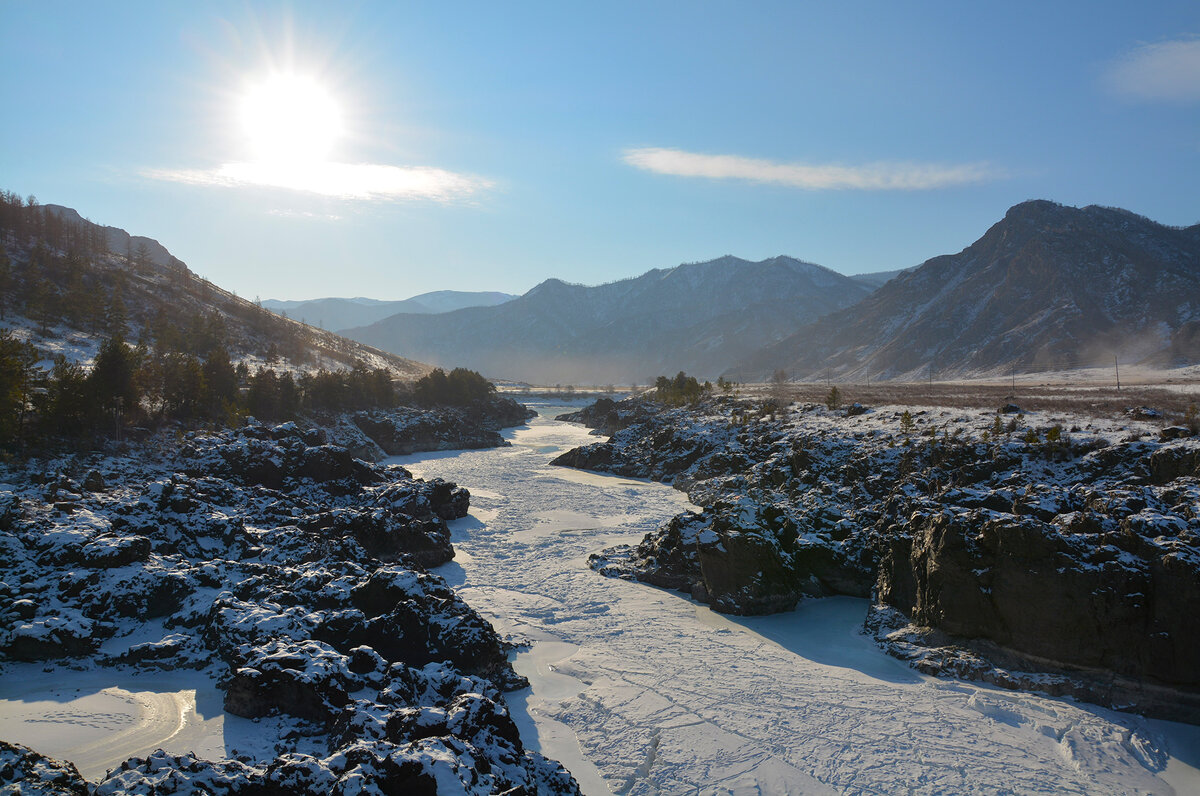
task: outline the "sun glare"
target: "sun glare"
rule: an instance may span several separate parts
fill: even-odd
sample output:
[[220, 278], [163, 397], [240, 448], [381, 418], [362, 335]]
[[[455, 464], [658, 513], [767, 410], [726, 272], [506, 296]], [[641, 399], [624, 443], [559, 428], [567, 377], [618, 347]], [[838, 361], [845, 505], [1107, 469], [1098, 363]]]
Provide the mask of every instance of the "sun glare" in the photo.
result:
[[342, 133], [342, 113], [338, 104], [324, 87], [310, 77], [294, 74], [276, 74], [248, 88], [241, 101], [241, 123], [255, 160], [261, 163], [313, 164], [327, 160]]

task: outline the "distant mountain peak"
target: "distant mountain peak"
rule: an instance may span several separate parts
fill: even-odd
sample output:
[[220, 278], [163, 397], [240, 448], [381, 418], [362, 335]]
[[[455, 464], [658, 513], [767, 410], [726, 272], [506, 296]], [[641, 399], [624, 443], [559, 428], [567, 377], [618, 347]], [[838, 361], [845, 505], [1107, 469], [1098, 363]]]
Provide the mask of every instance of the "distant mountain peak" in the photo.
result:
[[575, 383], [640, 382], [683, 369], [700, 377], [713, 376], [767, 341], [778, 340], [811, 318], [862, 299], [870, 291], [855, 281], [827, 269], [782, 255], [755, 263], [729, 254], [709, 261], [688, 263], [597, 286], [574, 285], [557, 278], [547, 279], [511, 303], [438, 317], [397, 316], [346, 332], [358, 339], [421, 357], [438, 365], [461, 364], [493, 375], [543, 383]]

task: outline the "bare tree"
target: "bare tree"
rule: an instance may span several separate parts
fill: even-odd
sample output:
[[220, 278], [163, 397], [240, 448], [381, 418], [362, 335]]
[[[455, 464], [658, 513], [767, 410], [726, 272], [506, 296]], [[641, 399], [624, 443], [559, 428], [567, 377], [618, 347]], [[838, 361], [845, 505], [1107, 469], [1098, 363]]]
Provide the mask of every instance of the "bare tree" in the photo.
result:
[[788, 373], [783, 368], [778, 368], [773, 373], [770, 382], [770, 393], [776, 404], [781, 407], [789, 403], [789, 391], [788, 387], [789, 381]]

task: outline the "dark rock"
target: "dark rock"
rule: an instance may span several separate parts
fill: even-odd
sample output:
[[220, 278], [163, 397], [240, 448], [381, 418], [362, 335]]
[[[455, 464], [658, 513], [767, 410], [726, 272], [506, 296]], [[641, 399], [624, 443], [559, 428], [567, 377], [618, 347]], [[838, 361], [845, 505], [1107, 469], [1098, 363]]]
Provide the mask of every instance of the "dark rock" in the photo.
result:
[[643, 401], [625, 400], [618, 402], [606, 397], [601, 397], [592, 404], [577, 411], [556, 416], [556, 420], [579, 423], [590, 428], [603, 435], [610, 436], [627, 427], [646, 418], [651, 413]]
[[328, 725], [338, 716], [349, 698], [349, 691], [353, 690], [354, 680], [346, 667], [346, 658], [328, 646], [316, 641], [285, 641], [277, 640], [253, 649], [243, 665], [235, 670], [226, 690], [224, 705], [226, 711], [249, 719], [280, 713]]
[[436, 478], [426, 482], [422, 481], [402, 483], [386, 488], [377, 493], [373, 500], [375, 505], [387, 507], [391, 511], [422, 519], [437, 517], [447, 521], [467, 516], [470, 497], [469, 491], [443, 479]]
[[1002, 406], [998, 411], [998, 413], [1005, 414], [1019, 414], [1023, 412], [1020, 406], [1013, 403], [1009, 403]]
[[292, 473], [298, 478], [307, 478], [319, 483], [337, 480], [350, 479], [364, 485], [382, 480], [382, 476], [372, 468], [354, 457], [344, 448], [331, 445], [323, 445], [315, 447], [305, 447], [298, 465]]
[[286, 792], [271, 787], [259, 770], [235, 759], [210, 761], [198, 758], [191, 754], [171, 755], [160, 749], [143, 758], [131, 758], [107, 774], [91, 792], [94, 796], [156, 796], [168, 793], [209, 793], [224, 796], [273, 796]]
[[895, 540], [881, 563], [878, 587], [879, 599], [909, 615], [915, 623], [967, 638], [983, 638], [1003, 647], [1065, 665], [1106, 669], [1126, 675], [1188, 688], [1200, 687], [1200, 647], [1190, 642], [1200, 634], [1200, 615], [1174, 609], [1200, 594], [1200, 567], [1189, 557], [1164, 552], [1151, 544], [1133, 546], [1141, 554], [1135, 559], [1075, 548], [1051, 526], [1031, 518], [993, 518], [979, 511], [957, 516], [936, 515], [918, 527], [911, 541]]
[[31, 619], [36, 615], [37, 609], [37, 605], [33, 600], [27, 599], [20, 599], [13, 602], [10, 607], [14, 614], [22, 619]]
[[508, 444], [498, 432], [500, 428], [523, 423], [530, 413], [526, 408], [510, 399], [496, 397], [492, 400], [466, 407], [440, 407], [432, 409], [421, 409], [408, 407], [357, 413], [351, 417], [355, 425], [389, 455], [406, 455], [421, 451], [501, 447]]
[[855, 402], [846, 407], [845, 412], [845, 417], [851, 417], [861, 415], [867, 413], [867, 407], [866, 407], [860, 403]]
[[562, 454], [551, 461], [550, 465], [568, 467], [579, 469], [620, 474], [630, 466], [610, 443], [594, 443], [589, 445], [575, 448]]
[[118, 656], [119, 663], [136, 664], [162, 664], [164, 669], [176, 669], [176, 664], [173, 659], [178, 657], [192, 641], [191, 637], [178, 633], [173, 633], [158, 641], [146, 641], [141, 644], [134, 645]]
[[0, 740], [0, 791], [11, 794], [45, 794], [49, 796], [87, 796], [91, 789], [72, 763], [53, 760], [27, 747]]
[[1194, 477], [1200, 477], [1200, 447], [1164, 447], [1155, 451], [1149, 456], [1148, 465], [1151, 481], [1156, 484], [1165, 484], [1177, 478], [1189, 476]]
[[11, 628], [4, 642], [0, 643], [0, 650], [12, 659], [24, 661], [37, 661], [85, 655], [96, 649], [100, 640], [97, 634], [95, 624], [84, 619], [66, 619], [57, 615], [40, 619], [34, 619]]
[[1192, 432], [1190, 428], [1186, 426], [1169, 426], [1160, 430], [1159, 435], [1161, 441], [1167, 441], [1192, 436]]
[[88, 472], [84, 478], [82, 485], [84, 489], [90, 492], [103, 492], [106, 488], [106, 483], [102, 474], [98, 471], [93, 469]]
[[308, 520], [305, 527], [345, 536], [352, 536], [370, 555], [386, 560], [407, 556], [423, 567], [434, 567], [452, 560], [454, 553], [445, 521], [437, 517], [419, 519], [400, 513], [345, 509], [320, 514]]
[[128, 617], [146, 620], [172, 615], [178, 611], [184, 602], [195, 590], [195, 583], [183, 572], [154, 568], [139, 570], [127, 578], [116, 581], [107, 579], [84, 590], [81, 595], [86, 604], [84, 614], [95, 619], [111, 620], [121, 617]]
[[101, 535], [91, 540], [80, 549], [78, 560], [83, 566], [94, 568], [110, 568], [124, 566], [135, 562], [144, 561], [149, 557], [151, 550], [151, 541], [143, 536], [127, 536]]

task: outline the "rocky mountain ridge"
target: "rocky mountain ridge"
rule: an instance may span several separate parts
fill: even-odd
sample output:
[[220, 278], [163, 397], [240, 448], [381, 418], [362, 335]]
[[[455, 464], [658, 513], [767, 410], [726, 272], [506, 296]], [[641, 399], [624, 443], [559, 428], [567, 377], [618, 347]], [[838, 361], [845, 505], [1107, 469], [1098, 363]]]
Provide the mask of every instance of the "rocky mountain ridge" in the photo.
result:
[[296, 301], [262, 300], [263, 307], [311, 325], [337, 332], [344, 329], [370, 324], [399, 313], [420, 314], [436, 314], [476, 306], [493, 306], [511, 300], [517, 296], [500, 292], [442, 290], [417, 295], [403, 300], [393, 301], [359, 298], [324, 298]]
[[935, 378], [1111, 365], [1115, 362], [1170, 367], [1200, 362], [1200, 225], [1184, 228], [1168, 227], [1125, 210], [1095, 206], [1076, 208], [1037, 199], [1014, 206], [978, 240], [958, 254], [936, 257], [895, 277], [855, 306], [828, 315], [731, 367], [727, 376], [762, 381], [778, 367], [801, 379], [877, 380]]
[[597, 286], [574, 285], [557, 279], [546, 280], [522, 296], [498, 306], [470, 308], [435, 316], [399, 315], [345, 333], [358, 340], [436, 364], [458, 364], [491, 375], [542, 383], [644, 383], [663, 373], [684, 369], [701, 377], [717, 374], [767, 341], [783, 337], [805, 321], [860, 300], [869, 289], [832, 270], [784, 256], [752, 263], [729, 255], [712, 261], [654, 270], [638, 277]]
[[90, 362], [102, 340], [118, 331], [130, 342], [165, 336], [183, 339], [183, 345], [219, 337], [233, 360], [296, 371], [348, 369], [359, 362], [371, 369], [387, 369], [397, 380], [412, 381], [429, 372], [430, 367], [279, 316], [200, 277], [156, 241], [84, 220], [77, 211], [56, 205], [30, 205], [6, 192], [0, 202], [0, 242], [4, 247], [4, 290], [0, 298], [0, 326], [34, 345], [49, 361], [59, 354], [72, 361]]

